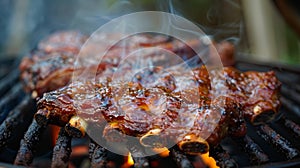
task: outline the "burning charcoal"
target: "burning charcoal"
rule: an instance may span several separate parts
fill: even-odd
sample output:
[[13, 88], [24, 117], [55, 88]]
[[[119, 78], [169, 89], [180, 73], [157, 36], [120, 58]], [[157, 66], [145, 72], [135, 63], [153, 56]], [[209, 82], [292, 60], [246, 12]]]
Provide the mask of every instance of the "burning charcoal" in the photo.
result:
[[28, 166], [32, 163], [33, 157], [34, 148], [37, 144], [39, 141], [41, 133], [45, 130], [45, 127], [37, 124], [37, 123], [34, 119], [24, 136], [24, 139], [21, 140], [20, 147], [16, 158], [14, 164], [17, 165], [21, 165]]
[[262, 125], [259, 127], [260, 129], [261, 130], [257, 131], [260, 136], [267, 141], [272, 143], [275, 146], [279, 148], [279, 150], [280, 150], [285, 153], [287, 158], [290, 159], [291, 159], [299, 155], [299, 153], [296, 149], [291, 146], [290, 142], [280, 135], [267, 125]]
[[224, 150], [220, 145], [216, 146], [215, 148], [211, 149], [210, 153], [214, 158], [216, 161], [218, 166], [222, 168], [237, 168], [238, 166], [238, 165], [235, 160], [230, 157], [229, 153]]
[[251, 156], [251, 161], [255, 163], [264, 163], [269, 161], [269, 159], [268, 157], [263, 151], [258, 144], [255, 143], [250, 137], [246, 135], [244, 138], [240, 139], [239, 140], [240, 144], [246, 145], [244, 146], [247, 153], [249, 152]]
[[286, 127], [290, 128], [291, 130], [299, 136], [300, 136], [300, 126], [292, 121], [287, 119], [285, 119], [285, 123], [284, 123]]
[[176, 163], [179, 168], [193, 168], [193, 166], [191, 162], [190, 162], [185, 154], [175, 148], [171, 148], [173, 149], [170, 149], [170, 155]]
[[27, 113], [26, 112], [33, 107], [33, 102], [28, 95], [27, 97], [25, 97], [23, 101], [11, 111], [6, 119], [0, 126], [0, 148], [1, 148], [6, 145], [7, 142], [11, 136], [11, 135], [15, 129], [15, 127], [23, 121], [21, 119], [25, 116], [31, 116]]
[[129, 144], [128, 142], [128, 147], [127, 147], [131, 154], [133, 158], [134, 162], [134, 167], [137, 168], [149, 168], [150, 166], [148, 159], [145, 156], [144, 158], [144, 153], [141, 146], [137, 145], [140, 143], [137, 142], [133, 143], [135, 142], [130, 142]]
[[68, 163], [71, 152], [71, 139], [72, 139], [66, 132], [64, 128], [61, 128], [60, 131], [58, 138], [56, 142], [56, 144], [53, 150], [52, 164], [51, 167], [54, 168], [59, 168], [68, 167]]

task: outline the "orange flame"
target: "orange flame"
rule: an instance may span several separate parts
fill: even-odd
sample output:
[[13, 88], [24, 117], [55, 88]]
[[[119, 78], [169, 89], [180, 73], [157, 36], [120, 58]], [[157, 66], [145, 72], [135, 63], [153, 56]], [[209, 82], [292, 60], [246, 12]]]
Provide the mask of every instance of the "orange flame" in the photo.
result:
[[219, 165], [218, 167], [214, 158], [209, 156], [209, 151], [208, 153], [202, 154], [200, 155], [204, 163], [210, 168], [219, 168]]
[[131, 153], [128, 154], [128, 159], [127, 160], [128, 164], [132, 166], [133, 164], [134, 166], [134, 161], [131, 155]]
[[130, 152], [129, 154], [128, 152], [128, 156], [125, 157], [126, 162], [120, 167], [122, 168], [129, 168], [134, 165], [134, 161]]

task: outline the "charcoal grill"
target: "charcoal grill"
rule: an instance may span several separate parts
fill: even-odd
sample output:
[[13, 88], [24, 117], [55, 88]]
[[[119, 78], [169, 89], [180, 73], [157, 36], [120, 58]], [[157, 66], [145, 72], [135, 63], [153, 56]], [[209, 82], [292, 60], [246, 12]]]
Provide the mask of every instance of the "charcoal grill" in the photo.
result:
[[[64, 167], [71, 161], [81, 167], [86, 159], [82, 159], [90, 157], [90, 162], [83, 164], [87, 167], [91, 166], [100, 167], [104, 165], [114, 167], [121, 167], [124, 163], [124, 157], [111, 153], [94, 142], [86, 138], [80, 141], [84, 145], [89, 146], [89, 155], [83, 155], [81, 159], [76, 158], [70, 158], [71, 148], [79, 141], [71, 137], [62, 129], [54, 147], [49, 140], [50, 135], [48, 128], [41, 127], [32, 119], [35, 111], [35, 101], [30, 98], [30, 96], [24, 93], [18, 78], [19, 73], [17, 67], [19, 61], [9, 60], [1, 60], [0, 65], [0, 120], [1, 124], [0, 129], [0, 166], [14, 167], [13, 162], [24, 165], [30, 164], [33, 158], [33, 165], [38, 166], [48, 166]], [[251, 70], [263, 71], [272, 70], [276, 71], [276, 75], [282, 83], [281, 96], [282, 107], [279, 114], [275, 120], [270, 123], [257, 126], [247, 123], [247, 135], [242, 138], [227, 138], [222, 141], [220, 145], [210, 151], [210, 155], [214, 158], [220, 167], [296, 167], [300, 165], [300, 68], [292, 68], [277, 64], [261, 64], [248, 61], [237, 61], [236, 67], [242, 71]], [[175, 148], [172, 148], [168, 157], [163, 157], [159, 155], [144, 158], [142, 157], [134, 157], [135, 167], [207, 167], [199, 156], [194, 156], [186, 155]], [[130, 150], [136, 153], [141, 152], [138, 147], [133, 146]], [[19, 149], [24, 152], [16, 156]], [[33, 133], [29, 130], [36, 129]]]

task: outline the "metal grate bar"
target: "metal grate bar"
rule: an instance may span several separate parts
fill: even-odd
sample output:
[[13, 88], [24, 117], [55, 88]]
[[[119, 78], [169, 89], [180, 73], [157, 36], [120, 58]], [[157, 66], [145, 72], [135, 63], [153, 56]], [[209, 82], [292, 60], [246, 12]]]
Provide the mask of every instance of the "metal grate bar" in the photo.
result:
[[292, 121], [288, 119], [285, 119], [284, 121], [284, 125], [288, 128], [292, 130], [296, 135], [300, 136], [300, 126]]
[[91, 154], [89, 154], [91, 162], [91, 167], [94, 168], [105, 168], [107, 167], [108, 159], [108, 155], [107, 157], [108, 151], [106, 149], [96, 143], [91, 139], [90, 138], [89, 153]]
[[216, 161], [218, 166], [222, 168], [237, 168], [238, 166], [238, 165], [234, 159], [232, 159], [228, 152], [226, 152], [219, 144], [218, 146], [210, 150], [211, 157], [212, 155]]
[[23, 93], [21, 84], [17, 83], [19, 84], [13, 85], [13, 86], [11, 90], [6, 94], [5, 95], [0, 101], [0, 123], [2, 123], [6, 118], [10, 110], [12, 110], [20, 101], [24, 95], [24, 91]]
[[33, 102], [29, 96], [26, 96], [21, 103], [16, 106], [13, 110], [9, 112], [8, 116], [5, 120], [0, 126], [0, 149], [5, 146], [7, 142], [11, 137], [12, 134], [16, 128], [16, 126], [17, 126], [23, 123], [23, 119], [27, 117], [31, 118], [33, 116], [33, 112], [31, 111], [33, 108]]
[[289, 159], [291, 159], [299, 155], [299, 153], [296, 149], [291, 146], [290, 142], [283, 137], [267, 125], [261, 125], [259, 128], [259, 130], [257, 132], [265, 141], [270, 142], [281, 151], [285, 153], [286, 157]]
[[53, 149], [52, 165], [50, 166], [53, 168], [61, 168], [68, 167], [68, 164], [71, 152], [71, 143], [72, 137], [69, 136], [66, 132], [64, 128], [61, 128], [59, 133], [58, 138], [56, 141], [56, 143]]
[[171, 148], [170, 151], [170, 155], [175, 162], [179, 168], [193, 168], [193, 166], [191, 162], [190, 162], [185, 154], [175, 148]]
[[299, 104], [300, 104], [300, 94], [296, 92], [290, 88], [284, 85], [283, 84], [281, 88], [281, 92], [285, 97], [289, 97], [288, 98], [293, 100]]
[[248, 152], [251, 157], [250, 158], [252, 163], [259, 164], [265, 163], [269, 161], [269, 160], [268, 156], [264, 153], [260, 146], [253, 141], [247, 134], [246, 136], [242, 138], [243, 139], [239, 141], [241, 142], [240, 144], [244, 146], [244, 149], [247, 154]]
[[281, 97], [280, 100], [283, 106], [288, 109], [288, 110], [292, 112], [298, 116], [300, 117], [300, 108], [297, 104], [290, 100], [284, 97]]
[[15, 71], [12, 71], [0, 80], [0, 99], [9, 89], [10, 91], [11, 86], [15, 85], [15, 84], [19, 78], [19, 71], [17, 70], [13, 70]]
[[34, 119], [32, 123], [30, 126], [24, 136], [24, 140], [23, 138], [20, 143], [20, 147], [16, 158], [14, 164], [17, 165], [29, 166], [32, 163], [33, 157], [34, 148], [38, 143], [39, 142], [41, 133], [45, 130], [45, 127], [37, 124], [37, 123]]

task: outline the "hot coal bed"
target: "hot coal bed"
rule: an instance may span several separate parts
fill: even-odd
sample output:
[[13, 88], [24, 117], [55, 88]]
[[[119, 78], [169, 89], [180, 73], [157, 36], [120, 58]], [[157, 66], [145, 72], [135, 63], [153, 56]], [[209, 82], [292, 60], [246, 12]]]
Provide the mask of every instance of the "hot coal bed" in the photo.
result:
[[[82, 138], [73, 138], [67, 134], [63, 129], [60, 130], [57, 141], [52, 141], [56, 138], [53, 133], [53, 127], [44, 128], [40, 126], [33, 120], [33, 116], [36, 111], [36, 101], [32, 100], [30, 95], [24, 93], [21, 85], [19, 81], [19, 75], [18, 68], [19, 60], [11, 60], [7, 59], [0, 62], [0, 120], [1, 124], [0, 129], [0, 166], [13, 167], [19, 167], [16, 165], [29, 165], [33, 167], [65, 167], [69, 165], [76, 167], [126, 167], [129, 158], [112, 153], [89, 139], [88, 137]], [[281, 95], [281, 104], [280, 112], [275, 121], [255, 126], [247, 122], [247, 135], [241, 138], [233, 138], [229, 137], [223, 140], [217, 147], [210, 149], [209, 154], [216, 160], [216, 164], [220, 167], [296, 167], [300, 165], [300, 69], [292, 68], [281, 65], [272, 65], [260, 64], [242, 61], [238, 61], [235, 66], [242, 71], [253, 70], [261, 71], [274, 70], [278, 78], [282, 82]], [[135, 164], [130, 167], [209, 167], [204, 160], [199, 156], [186, 155], [175, 148], [171, 148], [168, 155], [158, 155], [147, 157], [133, 157]], [[130, 150], [137, 153], [140, 151], [133, 146]], [[89, 152], [77, 152], [82, 148]]]

